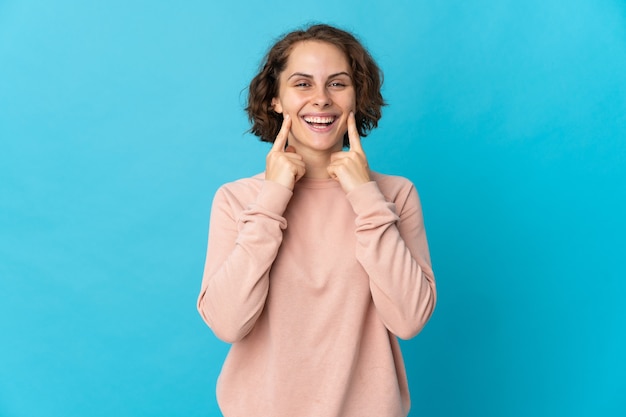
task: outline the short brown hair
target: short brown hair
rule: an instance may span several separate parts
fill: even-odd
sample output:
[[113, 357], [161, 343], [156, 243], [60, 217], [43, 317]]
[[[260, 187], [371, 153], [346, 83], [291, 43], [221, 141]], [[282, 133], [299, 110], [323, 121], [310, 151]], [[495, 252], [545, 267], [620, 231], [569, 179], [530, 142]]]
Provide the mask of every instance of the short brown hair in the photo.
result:
[[[248, 99], [246, 110], [249, 119], [252, 124], [250, 132], [259, 137], [262, 141], [274, 142], [283, 122], [283, 116], [273, 110], [271, 103], [273, 98], [278, 97], [279, 76], [285, 68], [290, 54], [295, 44], [304, 41], [321, 41], [334, 45], [344, 52], [351, 68], [356, 97], [355, 117], [359, 135], [365, 138], [371, 129], [376, 128], [382, 115], [381, 109], [385, 104], [380, 90], [383, 82], [383, 74], [374, 60], [369, 53], [358, 40], [350, 33], [332, 26], [320, 24], [311, 26], [306, 29], [293, 31], [284, 36], [275, 43], [263, 59], [259, 72], [252, 80], [249, 86]], [[343, 143], [344, 147], [349, 146], [348, 135], [346, 132]]]

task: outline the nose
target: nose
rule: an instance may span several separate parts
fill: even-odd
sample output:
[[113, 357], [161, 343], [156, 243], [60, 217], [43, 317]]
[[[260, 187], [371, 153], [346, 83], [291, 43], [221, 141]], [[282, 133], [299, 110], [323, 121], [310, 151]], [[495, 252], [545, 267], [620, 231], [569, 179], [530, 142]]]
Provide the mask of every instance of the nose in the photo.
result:
[[316, 88], [313, 98], [313, 104], [316, 106], [321, 108], [329, 106], [332, 102], [331, 98], [327, 89], [325, 85]]

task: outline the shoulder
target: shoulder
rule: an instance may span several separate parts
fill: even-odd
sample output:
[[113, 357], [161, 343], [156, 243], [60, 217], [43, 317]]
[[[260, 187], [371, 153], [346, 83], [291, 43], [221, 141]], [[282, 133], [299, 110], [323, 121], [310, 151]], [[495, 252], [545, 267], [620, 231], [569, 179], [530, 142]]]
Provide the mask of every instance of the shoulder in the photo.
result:
[[408, 179], [402, 176], [383, 174], [372, 171], [371, 176], [372, 180], [376, 182], [382, 193], [387, 197], [396, 196], [400, 194], [406, 194], [415, 188], [413, 183]]
[[235, 193], [258, 192], [262, 186], [264, 179], [264, 175], [265, 174], [261, 173], [250, 177], [238, 179], [234, 181], [223, 184], [218, 190], [218, 192], [223, 191], [231, 192]]
[[402, 211], [409, 208], [409, 206], [419, 205], [419, 197], [415, 186], [412, 181], [407, 178], [401, 176], [384, 174], [373, 172], [371, 174], [372, 181], [375, 181], [379, 189], [387, 201], [395, 203], [401, 212]]
[[251, 177], [239, 179], [231, 182], [226, 183], [219, 187], [215, 195], [215, 201], [223, 201], [231, 205], [239, 205], [239, 203], [244, 205], [251, 201], [254, 201], [258, 195], [264, 183], [264, 174], [262, 173]]

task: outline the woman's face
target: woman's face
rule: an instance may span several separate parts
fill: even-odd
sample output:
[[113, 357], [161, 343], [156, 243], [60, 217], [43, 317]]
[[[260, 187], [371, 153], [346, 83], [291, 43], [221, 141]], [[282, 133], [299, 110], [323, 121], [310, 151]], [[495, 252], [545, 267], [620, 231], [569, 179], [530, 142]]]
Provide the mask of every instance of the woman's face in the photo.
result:
[[275, 112], [290, 115], [292, 122], [288, 143], [299, 152], [314, 151], [336, 152], [342, 149], [343, 137], [347, 130], [347, 121], [349, 113], [355, 109], [355, 93], [350, 66], [344, 53], [332, 44], [318, 41], [305, 41], [295, 44], [289, 56], [285, 70], [280, 74], [278, 96], [271, 101]]

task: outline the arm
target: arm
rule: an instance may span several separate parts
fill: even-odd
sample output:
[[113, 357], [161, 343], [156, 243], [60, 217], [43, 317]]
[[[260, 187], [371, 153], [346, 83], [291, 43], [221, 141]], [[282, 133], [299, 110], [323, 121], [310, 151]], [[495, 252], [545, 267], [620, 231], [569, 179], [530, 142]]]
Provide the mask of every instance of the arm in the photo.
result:
[[[305, 167], [302, 157], [290, 149], [285, 150], [291, 125], [289, 117], [285, 116], [282, 126], [266, 159], [265, 181], [257, 195], [251, 194], [249, 189], [238, 189], [237, 196], [224, 187], [217, 191], [212, 207], [207, 254], [201, 290], [198, 300], [197, 307], [204, 320], [219, 338], [227, 342], [233, 343], [242, 339], [250, 332], [263, 310], [269, 289], [269, 272], [278, 252], [287, 224], [283, 214], [292, 195], [294, 184], [304, 175]], [[232, 190], [237, 189], [235, 185], [231, 185]]]
[[430, 318], [436, 302], [436, 291], [423, 222], [421, 206], [415, 188], [408, 182], [392, 203], [386, 201], [376, 182], [370, 180], [370, 174], [365, 153], [361, 145], [354, 115], [352, 112], [348, 120], [349, 151], [334, 153], [331, 157], [331, 163], [328, 167], [329, 174], [341, 184], [357, 216], [356, 223], [357, 246], [356, 257], [370, 277], [370, 287], [374, 303], [381, 319], [389, 331], [402, 338], [408, 339], [416, 335]]
[[290, 190], [272, 181], [264, 181], [255, 199], [251, 197], [251, 203], [238, 199], [228, 188], [223, 187], [217, 192], [212, 206], [207, 253], [201, 289], [197, 304], [199, 312], [205, 321], [219, 338], [230, 343], [240, 340], [248, 334], [263, 310], [269, 286], [269, 272], [282, 241], [282, 232], [286, 227], [286, 222], [282, 215], [292, 194]]
[[393, 203], [386, 201], [376, 182], [371, 181], [356, 188], [347, 196], [357, 214], [356, 223], [357, 244], [356, 253], [357, 258], [370, 277], [370, 286], [373, 300], [381, 320], [392, 333], [404, 339], [412, 338], [423, 328], [433, 312], [436, 301], [436, 290], [423, 221], [422, 211], [417, 192], [413, 186], [405, 187]]

